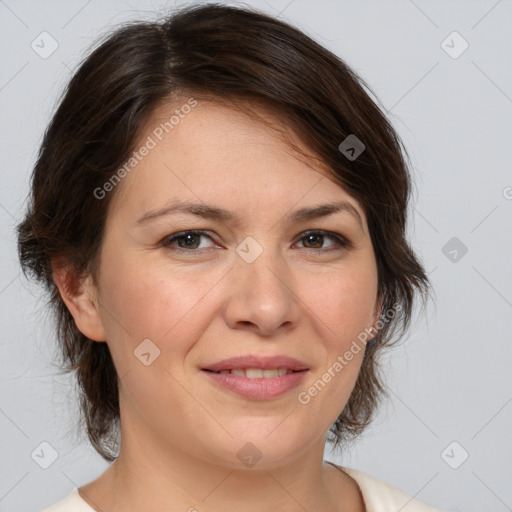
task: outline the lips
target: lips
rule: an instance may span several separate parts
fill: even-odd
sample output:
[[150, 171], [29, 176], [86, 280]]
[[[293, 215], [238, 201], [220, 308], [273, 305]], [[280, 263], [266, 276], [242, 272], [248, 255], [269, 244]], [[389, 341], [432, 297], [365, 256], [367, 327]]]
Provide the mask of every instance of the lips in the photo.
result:
[[269, 356], [265, 357], [253, 355], [248, 355], [229, 358], [204, 367], [203, 370], [219, 373], [228, 371], [232, 373], [234, 370], [245, 371], [249, 370], [249, 374], [245, 373], [248, 378], [255, 378], [262, 377], [253, 372], [251, 375], [251, 370], [283, 370], [287, 370], [287, 373], [301, 371], [309, 369], [307, 365], [299, 360], [285, 355]]
[[265, 369], [265, 370], [257, 368], [246, 368], [244, 369], [222, 370], [219, 372], [215, 372], [213, 373], [227, 374], [231, 374], [251, 379], [262, 378], [274, 378], [279, 377], [295, 371], [284, 368], [274, 369]]
[[249, 355], [226, 359], [202, 368], [202, 372], [219, 388], [251, 400], [267, 400], [274, 399], [286, 394], [301, 384], [305, 379], [309, 369], [305, 363], [294, 358], [282, 355], [267, 357]]
[[244, 376], [240, 376], [230, 372], [224, 373], [203, 370], [202, 372], [217, 388], [243, 397], [250, 400], [271, 400], [287, 394], [302, 383], [308, 374], [308, 370], [292, 371], [284, 375], [268, 378], [251, 378]]

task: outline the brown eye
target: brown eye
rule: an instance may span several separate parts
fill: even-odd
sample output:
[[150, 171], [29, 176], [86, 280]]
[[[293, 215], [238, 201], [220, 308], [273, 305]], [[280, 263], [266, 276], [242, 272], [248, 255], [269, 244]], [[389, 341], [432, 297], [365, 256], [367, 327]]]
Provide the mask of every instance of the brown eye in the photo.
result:
[[[321, 248], [323, 244], [324, 239], [324, 235], [314, 234], [307, 234], [303, 239], [308, 248]], [[316, 246], [312, 247], [312, 245]]]
[[[345, 238], [338, 234], [324, 231], [311, 231], [301, 236], [300, 240], [303, 241], [304, 248], [308, 250], [320, 252], [327, 252], [333, 250], [344, 248], [349, 248], [353, 245]], [[335, 242], [328, 247], [323, 249], [324, 243], [327, 238]]]
[[211, 236], [206, 233], [206, 232], [198, 230], [190, 230], [177, 233], [165, 238], [161, 243], [162, 246], [171, 250], [190, 252], [198, 252], [197, 250], [208, 248], [209, 247], [200, 247], [201, 238], [206, 238], [212, 240]]

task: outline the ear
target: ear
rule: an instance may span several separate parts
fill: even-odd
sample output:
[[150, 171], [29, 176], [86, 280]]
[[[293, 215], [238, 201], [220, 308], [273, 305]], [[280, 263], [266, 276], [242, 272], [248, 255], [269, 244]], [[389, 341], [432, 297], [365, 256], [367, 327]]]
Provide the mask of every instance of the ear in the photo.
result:
[[55, 259], [52, 263], [53, 275], [53, 279], [59, 290], [61, 297], [74, 319], [77, 327], [85, 336], [95, 341], [104, 342], [106, 338], [101, 319], [99, 302], [97, 299], [96, 288], [90, 275], [84, 278], [78, 278], [72, 267], [61, 260]]

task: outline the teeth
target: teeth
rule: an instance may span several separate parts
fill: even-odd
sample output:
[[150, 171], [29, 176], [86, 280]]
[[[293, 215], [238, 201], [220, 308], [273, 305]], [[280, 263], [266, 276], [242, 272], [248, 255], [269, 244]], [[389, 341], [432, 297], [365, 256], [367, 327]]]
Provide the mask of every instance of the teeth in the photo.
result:
[[279, 377], [292, 372], [292, 371], [285, 368], [273, 369], [265, 369], [265, 370], [253, 368], [246, 368], [248, 369], [243, 369], [223, 370], [218, 373], [225, 374], [230, 373], [241, 377], [245, 377], [250, 379], [261, 378], [274, 378]]

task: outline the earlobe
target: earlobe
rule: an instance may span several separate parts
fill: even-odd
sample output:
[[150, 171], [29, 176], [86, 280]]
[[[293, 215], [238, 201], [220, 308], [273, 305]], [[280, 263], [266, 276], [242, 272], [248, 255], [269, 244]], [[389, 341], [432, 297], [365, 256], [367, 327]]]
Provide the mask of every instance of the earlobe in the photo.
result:
[[103, 342], [106, 338], [102, 323], [100, 312], [100, 307], [92, 277], [89, 275], [83, 278], [78, 278], [69, 265], [53, 262], [53, 280], [59, 290], [60, 295], [74, 319], [77, 327], [83, 334], [94, 341]]

